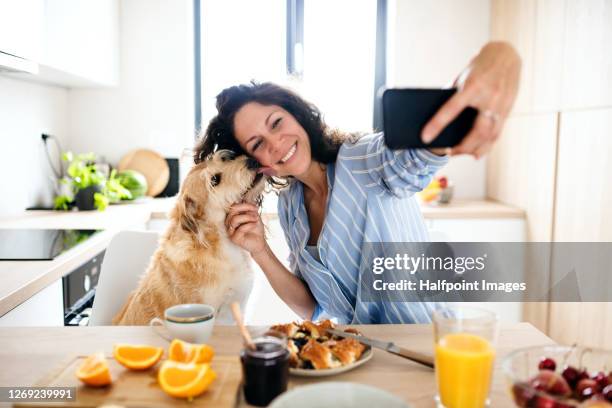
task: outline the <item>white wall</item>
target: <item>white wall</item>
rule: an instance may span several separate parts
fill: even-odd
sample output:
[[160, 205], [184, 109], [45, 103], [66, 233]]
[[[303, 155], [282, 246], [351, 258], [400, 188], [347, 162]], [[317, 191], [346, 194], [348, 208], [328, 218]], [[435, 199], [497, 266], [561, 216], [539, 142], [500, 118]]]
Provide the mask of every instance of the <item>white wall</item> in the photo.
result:
[[191, 0], [122, 0], [120, 4], [120, 78], [118, 87], [109, 89], [72, 89], [69, 93], [68, 145], [75, 151], [93, 151], [103, 156], [115, 165], [123, 155], [132, 149], [145, 147], [153, 149], [167, 157], [179, 157], [183, 147], [192, 147], [194, 139], [193, 52], [193, 21]]
[[18, 213], [30, 206], [39, 205], [51, 205], [53, 198], [53, 183], [50, 178], [53, 174], [45, 156], [44, 146], [41, 139], [41, 133], [56, 135], [64, 146], [66, 145], [67, 100], [68, 91], [62, 88], [27, 82], [0, 76], [0, 216]]
[[[490, 0], [432, 0], [428, 1], [406, 0], [390, 0], [389, 5], [389, 52], [388, 85], [400, 87], [444, 87], [449, 85], [490, 37]], [[486, 158], [477, 161], [470, 157], [454, 157], [440, 173], [448, 175], [455, 184], [456, 197], [485, 198], [485, 184]]]

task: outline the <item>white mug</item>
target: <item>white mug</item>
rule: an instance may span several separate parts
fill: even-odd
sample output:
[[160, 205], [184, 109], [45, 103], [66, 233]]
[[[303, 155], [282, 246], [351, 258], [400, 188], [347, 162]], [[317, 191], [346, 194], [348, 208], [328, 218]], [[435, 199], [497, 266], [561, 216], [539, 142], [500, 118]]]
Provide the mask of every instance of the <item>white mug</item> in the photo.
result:
[[187, 342], [199, 344], [207, 342], [212, 334], [215, 318], [215, 307], [204, 304], [179, 304], [165, 309], [163, 320], [157, 317], [153, 318], [150, 322], [150, 326], [164, 326], [170, 334], [172, 338], [168, 338], [164, 334], [157, 332], [163, 337], [170, 341], [176, 337]]

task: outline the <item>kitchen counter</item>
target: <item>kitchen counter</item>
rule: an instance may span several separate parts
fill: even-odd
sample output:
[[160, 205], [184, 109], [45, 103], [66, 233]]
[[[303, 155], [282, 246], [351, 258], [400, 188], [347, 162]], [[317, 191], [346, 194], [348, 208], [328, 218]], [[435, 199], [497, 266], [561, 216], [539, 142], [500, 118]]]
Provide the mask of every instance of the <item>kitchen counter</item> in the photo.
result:
[[422, 204], [421, 209], [425, 219], [483, 219], [492, 218], [497, 219], [504, 218], [525, 219], [525, 211], [515, 207], [491, 200], [454, 199], [450, 204], [428, 205]]
[[68, 211], [36, 210], [26, 211], [15, 215], [0, 217], [0, 228], [68, 229], [114, 229], [118, 230], [136, 227], [141, 227], [152, 218], [167, 214], [175, 203], [175, 198], [159, 198], [137, 203], [111, 205], [104, 211]]
[[[105, 230], [50, 261], [0, 261], [0, 316], [5, 314], [104, 249], [117, 231], [128, 229], [143, 229], [150, 220], [166, 220], [175, 202], [176, 198], [160, 198], [137, 204], [110, 205], [104, 212], [92, 211], [84, 212], [72, 211], [68, 212], [36, 210], [10, 216], [0, 217], [0, 228], [71, 229], [100, 229]], [[451, 204], [435, 206], [422, 206], [424, 218], [431, 220], [440, 219], [502, 219], [506, 218], [523, 219], [525, 215], [523, 210], [492, 201], [482, 200], [454, 200]], [[275, 213], [264, 213], [262, 218], [270, 220], [278, 217]]]
[[[56, 369], [72, 355], [87, 355], [100, 350], [110, 357], [114, 343], [150, 344], [167, 348], [168, 344], [149, 327], [119, 326], [101, 326], [97, 327], [4, 328], [0, 328], [0, 359], [3, 368], [0, 372], [0, 386], [31, 386], [48, 373]], [[322, 381], [346, 381], [366, 384], [383, 389], [407, 401], [415, 408], [434, 407], [435, 379], [433, 370], [376, 349], [372, 360], [357, 369], [332, 377], [318, 379], [314, 378], [290, 377], [290, 388]], [[554, 344], [552, 340], [527, 323], [502, 324], [497, 345], [496, 360], [491, 397], [491, 407], [513, 407], [500, 366], [504, 356], [517, 348], [537, 345]], [[431, 325], [363, 325], [357, 327], [364, 335], [392, 341], [399, 345], [428, 354], [432, 354], [433, 334]], [[241, 346], [241, 340], [237, 326], [215, 326], [210, 343], [214, 348], [216, 356], [236, 357], [235, 364], [239, 364], [237, 356]], [[200, 406], [224, 406], [219, 400], [233, 400], [233, 396], [220, 396], [213, 386], [207, 393], [190, 404]], [[184, 401], [176, 400], [176, 406], [185, 406]], [[121, 405], [130, 405], [123, 401]]]
[[127, 229], [144, 229], [148, 221], [156, 214], [167, 214], [174, 205], [175, 198], [160, 198], [137, 204], [110, 205], [105, 211], [71, 211], [67, 212], [47, 210], [24, 211], [20, 214], [0, 218], [0, 229], [17, 228], [48, 229], [98, 229], [103, 230], [81, 243], [50, 261], [0, 261], [0, 316], [5, 314], [34, 295], [105, 249], [116, 232]]

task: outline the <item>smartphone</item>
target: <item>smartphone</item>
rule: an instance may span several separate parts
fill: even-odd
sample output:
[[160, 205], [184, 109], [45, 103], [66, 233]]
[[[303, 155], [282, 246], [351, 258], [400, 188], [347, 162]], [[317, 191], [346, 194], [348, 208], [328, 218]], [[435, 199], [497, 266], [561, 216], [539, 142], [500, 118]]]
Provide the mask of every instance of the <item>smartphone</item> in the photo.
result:
[[458, 89], [406, 89], [387, 89], [383, 92], [382, 99], [383, 126], [385, 143], [391, 149], [399, 149], [433, 147], [452, 147], [458, 145], [469, 132], [473, 126], [478, 111], [470, 106], [465, 109], [429, 144], [424, 144], [421, 139], [421, 133], [423, 128], [445, 102], [454, 95]]

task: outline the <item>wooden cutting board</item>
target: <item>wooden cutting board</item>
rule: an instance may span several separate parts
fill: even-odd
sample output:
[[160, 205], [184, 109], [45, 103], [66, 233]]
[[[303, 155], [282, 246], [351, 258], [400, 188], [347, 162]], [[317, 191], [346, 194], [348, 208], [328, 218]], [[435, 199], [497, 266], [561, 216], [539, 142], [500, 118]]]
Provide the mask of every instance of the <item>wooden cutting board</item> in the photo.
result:
[[128, 169], [138, 171], [144, 175], [148, 184], [148, 189], [146, 195], [155, 197], [164, 190], [168, 183], [170, 175], [170, 171], [167, 161], [160, 155], [154, 151], [147, 149], [136, 149], [123, 156], [117, 167], [120, 172]]
[[113, 358], [109, 356], [107, 358], [113, 382], [110, 386], [102, 388], [89, 387], [82, 384], [75, 376], [76, 369], [87, 356], [75, 356], [69, 358], [56, 369], [44, 376], [35, 386], [58, 387], [76, 387], [76, 401], [71, 401], [42, 403], [38, 402], [32, 403], [23, 402], [14, 405], [14, 407], [60, 407], [87, 408], [113, 404], [120, 407], [146, 407], [150, 408], [187, 407], [195, 408], [204, 407], [234, 407], [241, 378], [241, 368], [238, 356], [215, 356], [211, 365], [216, 372], [217, 377], [208, 390], [190, 402], [167, 395], [157, 383], [157, 372], [162, 362], [146, 371], [131, 371], [122, 366]]

